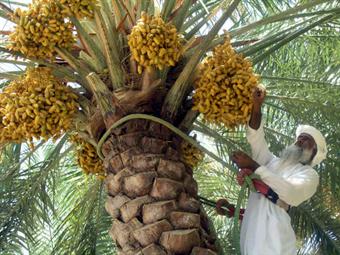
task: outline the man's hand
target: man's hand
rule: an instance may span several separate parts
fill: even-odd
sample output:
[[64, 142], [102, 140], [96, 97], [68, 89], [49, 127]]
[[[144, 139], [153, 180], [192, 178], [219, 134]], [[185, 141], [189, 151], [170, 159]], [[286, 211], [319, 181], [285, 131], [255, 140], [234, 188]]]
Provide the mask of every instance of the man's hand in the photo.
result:
[[255, 171], [259, 166], [260, 165], [249, 156], [245, 153], [241, 151], [235, 151], [237, 152], [233, 152], [230, 156], [232, 161], [240, 168], [247, 168], [253, 171]]
[[236, 178], [239, 185], [242, 186], [244, 184], [245, 178], [245, 177], [250, 175], [254, 172], [252, 170], [245, 168], [242, 169], [241, 168], [237, 175], [237, 178]]
[[252, 95], [253, 99], [254, 107], [262, 108], [261, 107], [264, 101], [266, 96], [266, 92], [265, 90], [258, 87], [256, 87]]
[[[252, 181], [256, 191], [261, 193], [266, 196], [270, 187], [261, 180], [255, 179], [252, 180]], [[244, 185], [245, 177], [250, 175], [254, 172], [253, 171], [247, 168], [243, 168], [242, 170], [241, 168], [237, 175], [237, 181], [240, 186]]]

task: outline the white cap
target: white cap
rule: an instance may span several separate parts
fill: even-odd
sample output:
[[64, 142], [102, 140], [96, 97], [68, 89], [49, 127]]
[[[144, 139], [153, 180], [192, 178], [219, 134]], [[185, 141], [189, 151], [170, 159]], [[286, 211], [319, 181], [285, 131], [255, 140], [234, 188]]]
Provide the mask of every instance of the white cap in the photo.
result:
[[308, 125], [299, 125], [296, 131], [296, 139], [301, 133], [305, 133], [308, 134], [312, 136], [317, 146], [317, 152], [312, 161], [311, 164], [312, 167], [320, 163], [326, 158], [327, 152], [327, 148], [326, 141], [324, 137], [321, 133], [320, 131], [313, 127]]

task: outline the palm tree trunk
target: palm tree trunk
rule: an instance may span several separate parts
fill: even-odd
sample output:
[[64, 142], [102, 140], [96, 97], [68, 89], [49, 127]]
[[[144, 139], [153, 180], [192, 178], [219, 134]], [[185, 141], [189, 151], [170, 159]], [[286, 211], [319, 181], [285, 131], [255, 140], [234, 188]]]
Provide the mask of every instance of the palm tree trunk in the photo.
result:
[[117, 245], [119, 250], [118, 254], [123, 255], [137, 254], [141, 255], [164, 254], [208, 254], [216, 254], [215, 237], [209, 226], [208, 220], [200, 203], [197, 199], [197, 184], [192, 175], [192, 170], [182, 162], [178, 151], [180, 140], [172, 135], [171, 131], [159, 124], [143, 120], [133, 120], [115, 130], [103, 146], [103, 153], [105, 157], [104, 164], [109, 174], [105, 181], [108, 195], [105, 207], [107, 211], [113, 218], [113, 224], [109, 234]]

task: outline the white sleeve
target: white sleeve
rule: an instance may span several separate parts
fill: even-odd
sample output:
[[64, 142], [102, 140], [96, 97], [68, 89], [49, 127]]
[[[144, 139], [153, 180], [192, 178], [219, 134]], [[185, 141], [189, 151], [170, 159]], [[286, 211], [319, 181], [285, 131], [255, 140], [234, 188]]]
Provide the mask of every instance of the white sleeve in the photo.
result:
[[265, 137], [263, 126], [264, 124], [262, 120], [260, 126], [257, 130], [253, 129], [248, 125], [246, 135], [247, 133], [247, 139], [251, 147], [252, 153], [252, 157], [255, 161], [261, 165], [265, 165], [271, 161], [274, 157], [274, 156], [269, 150]]
[[297, 206], [303, 202], [311, 197], [316, 191], [317, 187], [319, 183], [319, 177], [316, 171], [312, 168], [308, 166], [302, 166], [300, 170], [295, 174], [285, 179], [277, 175], [264, 166], [260, 166], [260, 167], [256, 169], [255, 173], [259, 175], [264, 183], [271, 187], [273, 191], [277, 193], [280, 199], [281, 199], [288, 204], [293, 206]]

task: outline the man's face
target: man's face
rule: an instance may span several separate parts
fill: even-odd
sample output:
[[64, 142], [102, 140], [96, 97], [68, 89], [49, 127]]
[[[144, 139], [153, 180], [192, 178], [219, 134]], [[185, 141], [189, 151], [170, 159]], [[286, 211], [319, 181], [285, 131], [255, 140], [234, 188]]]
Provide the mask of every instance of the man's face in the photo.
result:
[[316, 144], [313, 137], [310, 135], [306, 133], [301, 133], [297, 138], [295, 145], [303, 149], [312, 150], [315, 148], [316, 150]]
[[308, 134], [304, 133], [303, 133], [298, 136], [298, 137], [296, 141], [291, 145], [284, 149], [281, 153], [281, 159], [282, 159], [286, 162], [296, 163], [309, 164], [314, 157], [316, 153], [317, 149], [316, 144], [313, 138], [313, 137]]
[[[313, 137], [310, 135], [306, 133], [301, 133], [297, 138], [295, 143], [293, 144], [302, 149], [303, 153], [305, 156], [310, 155], [310, 161], [313, 159], [317, 151], [317, 146]], [[306, 161], [305, 163], [307, 163]]]

